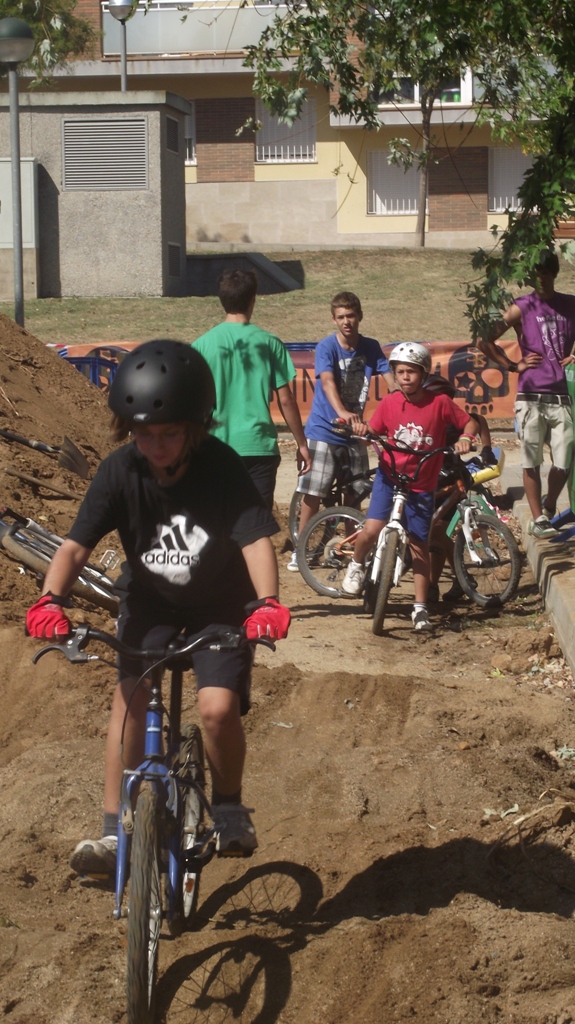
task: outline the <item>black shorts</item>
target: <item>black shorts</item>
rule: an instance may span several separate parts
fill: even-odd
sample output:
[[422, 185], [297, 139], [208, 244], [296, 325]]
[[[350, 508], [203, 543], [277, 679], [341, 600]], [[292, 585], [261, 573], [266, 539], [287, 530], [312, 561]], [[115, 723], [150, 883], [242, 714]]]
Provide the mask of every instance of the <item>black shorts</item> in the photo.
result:
[[278, 467], [282, 458], [278, 455], [271, 455], [269, 456], [242, 456], [242, 460], [253, 482], [269, 510], [273, 510], [274, 494]]
[[[198, 631], [184, 609], [176, 609], [161, 602], [151, 602], [147, 596], [129, 594], [121, 600], [117, 624], [117, 638], [124, 643], [135, 648], [164, 646], [181, 633], [188, 637], [223, 628], [229, 628], [229, 624], [213, 623]], [[240, 713], [245, 716], [251, 707], [250, 697], [251, 669], [253, 661], [253, 647], [246, 646], [235, 650], [217, 651], [206, 649], [196, 652], [191, 658], [197, 689], [210, 686], [224, 688], [238, 694], [240, 701]], [[138, 679], [152, 663], [117, 655], [118, 680], [129, 678]]]

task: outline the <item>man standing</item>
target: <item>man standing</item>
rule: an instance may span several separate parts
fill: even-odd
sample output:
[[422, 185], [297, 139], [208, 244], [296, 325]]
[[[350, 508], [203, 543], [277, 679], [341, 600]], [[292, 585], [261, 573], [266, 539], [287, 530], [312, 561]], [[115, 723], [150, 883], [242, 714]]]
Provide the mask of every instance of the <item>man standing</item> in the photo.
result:
[[[516, 298], [486, 337], [479, 341], [480, 350], [503, 368], [519, 374], [515, 410], [521, 442], [524, 487], [532, 515], [528, 530], [536, 539], [557, 536], [558, 532], [550, 522], [556, 512], [557, 500], [566, 480], [573, 456], [573, 422], [564, 369], [567, 364], [575, 361], [572, 351], [575, 343], [575, 296], [555, 292], [554, 284], [559, 270], [559, 261], [555, 251], [543, 251], [541, 260], [535, 269], [535, 290], [530, 294]], [[511, 327], [516, 329], [522, 358], [515, 364], [495, 342]], [[542, 499], [541, 470], [544, 443], [549, 445], [553, 464], [548, 474], [548, 494]]]
[[256, 301], [257, 279], [255, 272], [237, 269], [223, 272], [218, 281], [218, 294], [226, 315], [223, 322], [192, 343], [209, 364], [215, 381], [217, 402], [212, 433], [233, 448], [243, 459], [245, 465], [268, 508], [272, 508], [276, 477], [280, 459], [276, 428], [270, 414], [271, 393], [275, 392], [280, 410], [296, 441], [298, 473], [307, 473], [312, 465], [298, 407], [288, 384], [297, 374], [290, 356], [280, 339], [250, 323]]

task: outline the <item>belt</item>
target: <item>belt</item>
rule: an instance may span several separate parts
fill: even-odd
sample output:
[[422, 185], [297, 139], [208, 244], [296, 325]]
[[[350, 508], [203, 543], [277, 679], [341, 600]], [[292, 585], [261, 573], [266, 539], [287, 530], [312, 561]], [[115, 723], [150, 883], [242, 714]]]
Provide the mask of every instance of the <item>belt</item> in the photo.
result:
[[516, 396], [517, 400], [540, 402], [546, 404], [553, 404], [569, 406], [571, 405], [571, 400], [569, 396], [565, 395], [559, 395], [547, 393], [526, 393], [518, 392]]

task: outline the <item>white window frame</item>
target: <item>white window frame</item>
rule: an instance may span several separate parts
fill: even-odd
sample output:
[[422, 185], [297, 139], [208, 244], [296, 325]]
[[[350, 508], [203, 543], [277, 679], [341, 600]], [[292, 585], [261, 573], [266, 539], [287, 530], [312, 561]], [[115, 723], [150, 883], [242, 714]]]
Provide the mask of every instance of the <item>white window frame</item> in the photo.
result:
[[419, 206], [419, 170], [413, 167], [405, 172], [402, 167], [388, 163], [388, 150], [372, 150], [368, 152], [367, 167], [367, 214], [373, 216], [394, 216], [417, 215]]
[[520, 208], [517, 193], [522, 182], [524, 173], [532, 164], [532, 156], [524, 153], [519, 147], [489, 147], [488, 187], [488, 209], [490, 213], [503, 213], [507, 209], [515, 212]]
[[[473, 75], [471, 70], [468, 69], [461, 72], [460, 77], [460, 99], [456, 101], [448, 100], [443, 103], [441, 100], [437, 99], [434, 105], [447, 106], [472, 106], [473, 102]], [[384, 101], [378, 104], [378, 109], [394, 108], [398, 106], [405, 107], [419, 107], [420, 101], [420, 87], [418, 82], [414, 82], [414, 94], [413, 101], [403, 101], [395, 103]], [[401, 77], [410, 77], [408, 76], [398, 76]]]
[[197, 165], [196, 134], [196, 114], [194, 101], [189, 101], [192, 109], [191, 113], [184, 116], [184, 132], [185, 154], [185, 165]]
[[317, 163], [316, 128], [317, 123], [315, 98], [312, 97], [305, 101], [301, 115], [291, 126], [280, 122], [276, 116], [271, 114], [259, 98], [256, 98], [256, 119], [263, 125], [255, 134], [256, 163], [262, 164]]

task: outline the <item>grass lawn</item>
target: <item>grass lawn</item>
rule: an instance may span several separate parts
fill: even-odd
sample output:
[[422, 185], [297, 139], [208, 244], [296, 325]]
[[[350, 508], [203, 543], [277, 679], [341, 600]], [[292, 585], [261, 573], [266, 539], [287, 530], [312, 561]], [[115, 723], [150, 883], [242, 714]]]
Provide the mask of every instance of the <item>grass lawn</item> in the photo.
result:
[[[327, 251], [296, 253], [288, 260], [285, 253], [267, 255], [303, 280], [303, 290], [257, 298], [254, 321], [287, 341], [316, 341], [332, 331], [329, 303], [332, 295], [341, 290], [352, 290], [360, 296], [364, 311], [363, 332], [386, 344], [406, 340], [464, 340], [469, 338], [468, 322], [464, 316], [466, 305], [466, 284], [473, 280], [469, 252], [458, 250], [375, 249], [368, 250]], [[141, 298], [104, 298], [32, 299], [25, 302], [25, 325], [27, 330], [45, 343], [100, 344], [118, 341], [143, 341], [160, 336], [192, 341], [222, 319], [222, 310], [217, 297]], [[558, 286], [560, 291], [575, 292], [575, 269], [563, 261]], [[0, 311], [12, 318], [13, 303], [0, 303]]]

